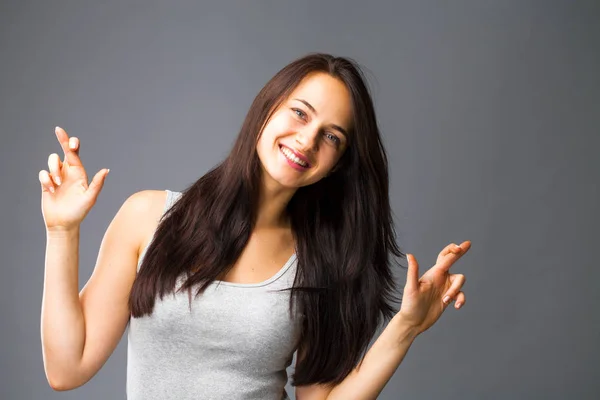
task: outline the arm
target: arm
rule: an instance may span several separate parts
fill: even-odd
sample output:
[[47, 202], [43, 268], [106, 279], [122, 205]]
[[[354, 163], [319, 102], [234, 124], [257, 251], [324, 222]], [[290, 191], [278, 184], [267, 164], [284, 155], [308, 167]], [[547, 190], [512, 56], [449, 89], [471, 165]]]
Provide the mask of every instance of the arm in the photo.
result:
[[[84, 288], [78, 294], [79, 242], [79, 228], [61, 231], [48, 231], [41, 316], [41, 333], [44, 367], [49, 384], [54, 390], [69, 390], [82, 385], [94, 376], [106, 361], [118, 343], [129, 320], [128, 297], [135, 277], [144, 224], [148, 224], [148, 215], [163, 210], [165, 191], [143, 191], [130, 196], [124, 203], [107, 229], [102, 242], [94, 271]], [[157, 196], [164, 198], [157, 208]]]
[[470, 249], [471, 241], [465, 241], [460, 246], [453, 244], [446, 246], [438, 256], [437, 263], [420, 278], [418, 264], [414, 256], [407, 254], [408, 265], [407, 280], [404, 290], [401, 311], [394, 316], [380, 336], [366, 354], [361, 365], [358, 366], [337, 386], [313, 385], [297, 389], [297, 400], [334, 400], [338, 399], [351, 400], [376, 399], [402, 361], [415, 338], [434, 324], [452, 301], [456, 299], [455, 308], [459, 309], [465, 302], [465, 296], [461, 289], [465, 281], [464, 274], [449, 274], [449, 268]]
[[365, 355], [363, 362], [358, 366], [338, 385], [334, 387], [322, 385], [313, 385], [296, 388], [296, 399], [301, 400], [320, 400], [324, 399], [331, 400], [341, 399], [348, 400], [376, 399], [404, 358], [417, 335], [416, 330], [402, 321], [398, 315], [392, 319], [376, 341]]

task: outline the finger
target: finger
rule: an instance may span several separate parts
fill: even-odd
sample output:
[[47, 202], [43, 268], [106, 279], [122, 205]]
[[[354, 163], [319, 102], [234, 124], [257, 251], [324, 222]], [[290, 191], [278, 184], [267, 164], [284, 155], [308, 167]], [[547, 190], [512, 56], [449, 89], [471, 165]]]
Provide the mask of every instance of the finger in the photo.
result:
[[461, 255], [465, 253], [470, 247], [471, 243], [470, 241], [465, 241], [460, 244], [452, 243], [446, 246], [439, 254], [437, 260], [438, 264], [445, 256], [453, 254], [454, 255]]
[[454, 307], [457, 309], [459, 309], [464, 305], [466, 300], [464, 292], [463, 293], [462, 291], [457, 294]]
[[69, 146], [69, 138], [65, 130], [57, 126], [55, 128], [55, 132], [57, 139], [59, 142], [65, 156], [70, 151]]
[[42, 192], [47, 192], [54, 193], [55, 191], [54, 184], [48, 172], [42, 169], [39, 173], [39, 179], [41, 186]]
[[79, 140], [77, 137], [71, 137], [69, 140], [69, 146], [70, 150], [74, 152], [75, 154], [79, 155], [79, 149], [80, 145]]
[[[55, 129], [55, 133], [60, 144], [63, 150], [65, 157], [64, 156], [65, 161], [70, 165], [83, 167], [77, 152], [72, 149], [70, 145], [70, 140], [65, 130], [57, 126]], [[78, 144], [76, 144], [76, 149], [78, 149]]]
[[419, 276], [418, 263], [416, 259], [411, 254], [407, 254], [408, 268], [407, 274], [406, 285], [410, 288], [414, 288], [418, 287], [419, 281]]
[[466, 241], [458, 245], [453, 243], [447, 246], [439, 255], [436, 263], [436, 267], [441, 269], [444, 272], [448, 271], [453, 264], [460, 258], [470, 249], [471, 245], [471, 241]]
[[464, 275], [460, 274], [453, 274], [451, 280], [451, 286], [442, 297], [444, 304], [448, 304], [457, 296], [465, 282], [466, 279]]
[[462, 286], [464, 286], [466, 279], [465, 275], [461, 274], [450, 274], [448, 278], [451, 284], [452, 284], [457, 280], [461, 280], [462, 282]]
[[92, 181], [88, 187], [88, 190], [93, 197], [95, 198], [101, 190], [104, 184], [106, 177], [108, 174], [110, 170], [108, 169], [102, 169], [93, 177]]
[[460, 246], [455, 243], [452, 243], [443, 248], [442, 250], [438, 256], [438, 260], [440, 257], [444, 257], [449, 254], [454, 254], [460, 251]]
[[48, 160], [48, 164], [50, 176], [53, 180], [56, 185], [59, 186], [61, 185], [61, 179], [62, 175], [61, 173], [62, 163], [58, 154], [54, 153], [49, 156]]

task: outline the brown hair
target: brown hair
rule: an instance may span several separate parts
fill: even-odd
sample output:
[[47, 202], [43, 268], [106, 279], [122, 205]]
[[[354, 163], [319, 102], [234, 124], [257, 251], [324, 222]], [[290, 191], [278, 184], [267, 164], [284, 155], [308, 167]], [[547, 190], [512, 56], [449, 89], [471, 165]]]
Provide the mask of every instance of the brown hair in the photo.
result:
[[255, 145], [262, 128], [276, 109], [308, 74], [315, 72], [327, 73], [343, 82], [349, 90], [352, 99], [353, 121], [346, 150], [334, 172], [314, 184], [299, 188], [286, 206], [295, 240], [298, 263], [296, 275], [290, 298], [290, 312], [295, 301], [304, 317], [299, 347], [302, 355], [297, 361], [291, 384], [338, 383], [346, 377], [363, 357], [379, 325], [396, 313], [392, 302], [399, 302], [389, 256], [404, 257], [397, 244], [389, 201], [387, 156], [382, 143], [371, 98], [363, 74], [355, 62], [346, 58], [317, 53], [297, 59], [283, 68], [266, 84], [253, 101], [233, 148], [227, 158], [183, 191], [182, 197], [163, 215], [133, 285], [129, 303], [133, 318], [152, 314], [157, 294], [161, 298], [175, 290], [177, 277], [188, 276], [181, 290], [197, 287], [196, 296], [234, 265], [248, 241], [256, 220], [256, 208], [261, 170]]

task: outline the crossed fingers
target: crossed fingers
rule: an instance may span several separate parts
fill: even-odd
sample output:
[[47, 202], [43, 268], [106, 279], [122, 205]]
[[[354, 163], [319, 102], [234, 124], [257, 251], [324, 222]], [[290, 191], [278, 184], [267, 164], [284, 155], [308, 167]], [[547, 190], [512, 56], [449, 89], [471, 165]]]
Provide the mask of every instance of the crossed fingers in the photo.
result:
[[48, 158], [48, 170], [41, 170], [39, 173], [39, 179], [42, 187], [42, 191], [54, 193], [56, 188], [62, 184], [62, 182], [65, 162], [69, 166], [76, 166], [83, 167], [79, 155], [79, 142], [78, 138], [74, 137], [69, 138], [66, 132], [61, 127], [56, 127], [55, 132], [58, 142], [59, 142], [64, 154], [64, 161], [60, 159], [60, 156], [56, 153], [50, 154]]
[[[439, 271], [448, 272], [451, 266], [467, 252], [471, 245], [471, 241], [466, 241], [458, 245], [453, 243], [447, 246], [440, 253], [437, 260], [436, 267]], [[449, 274], [448, 278], [450, 285], [445, 294], [443, 295], [442, 300], [446, 307], [453, 300], [455, 300], [455, 308], [458, 309], [463, 306], [466, 300], [465, 295], [461, 290], [466, 280], [465, 276], [462, 274]]]

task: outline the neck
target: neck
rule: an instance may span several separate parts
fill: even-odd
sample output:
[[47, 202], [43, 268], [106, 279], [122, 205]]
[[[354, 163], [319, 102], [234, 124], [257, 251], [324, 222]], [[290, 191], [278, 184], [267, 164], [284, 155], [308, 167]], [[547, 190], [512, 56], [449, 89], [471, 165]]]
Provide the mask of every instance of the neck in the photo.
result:
[[279, 183], [268, 179], [263, 179], [259, 193], [259, 202], [255, 229], [274, 228], [290, 228], [290, 222], [286, 210], [287, 205], [297, 189], [295, 188], [282, 187]]

